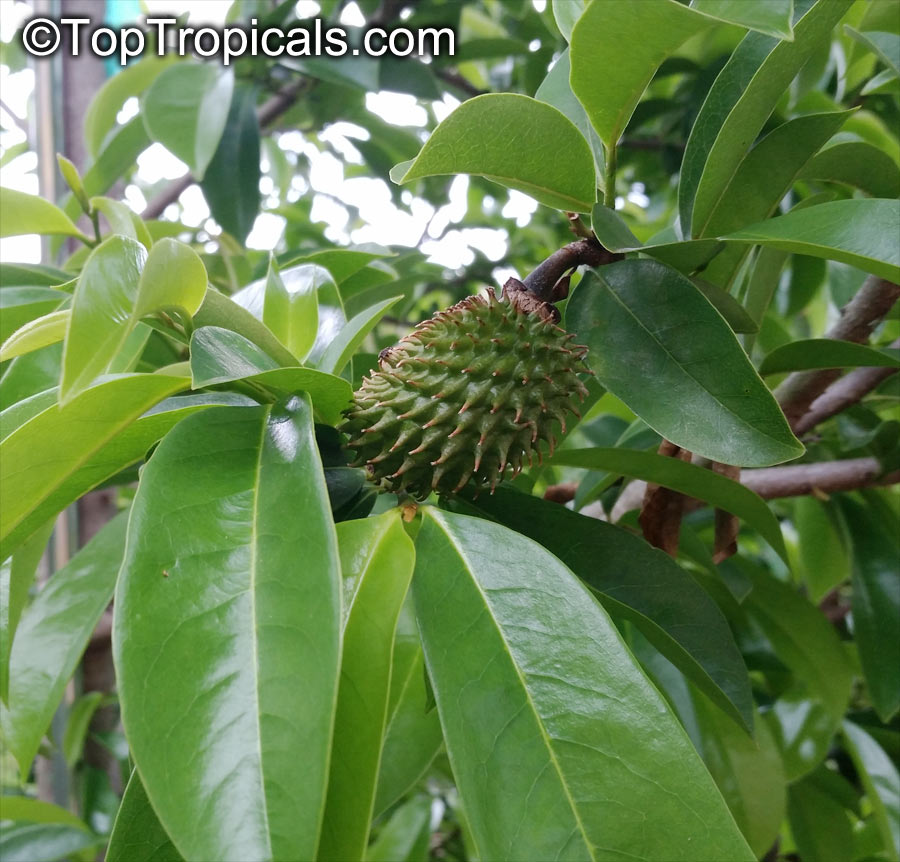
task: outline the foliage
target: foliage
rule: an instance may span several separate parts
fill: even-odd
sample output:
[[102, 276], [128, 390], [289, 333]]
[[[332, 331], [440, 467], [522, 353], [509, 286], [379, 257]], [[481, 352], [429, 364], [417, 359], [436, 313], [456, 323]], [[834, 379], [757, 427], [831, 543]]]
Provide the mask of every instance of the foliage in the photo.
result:
[[[83, 124], [91, 164], [59, 163], [71, 193], [56, 203], [9, 189], [0, 195], [0, 235], [47, 234], [59, 265], [2, 264], [0, 372], [0, 731], [4, 747], [1, 846], [3, 859], [67, 859], [152, 860], [700, 859], [900, 859], [900, 727], [898, 534], [900, 446], [896, 294], [900, 273], [900, 29], [893, 0], [783, 0], [749, 5], [706, 0], [593, 0], [364, 3], [368, 23], [413, 26], [453, 26], [457, 57], [278, 60], [245, 57], [226, 70], [214, 62], [145, 58], [118, 73], [96, 94]], [[578, 235], [608, 261], [582, 270], [573, 248], [556, 275], [574, 290], [558, 307], [593, 371], [583, 419], [559, 434], [562, 444], [491, 494], [467, 488], [419, 504], [375, 489], [346, 448], [341, 416], [379, 353], [433, 313], [495, 282], [501, 271], [481, 252], [451, 272], [430, 263], [422, 247], [336, 243], [312, 214], [313, 184], [307, 159], [291, 142], [299, 129], [305, 143], [340, 160], [345, 175], [384, 180], [398, 208], [430, 202], [437, 232], [492, 227], [508, 237], [507, 264], [523, 275]], [[136, 158], [154, 141], [184, 160], [215, 220], [195, 228], [104, 196], [120, 181], [136, 183]], [[97, 488], [114, 489], [120, 514], [38, 588], [34, 576], [57, 517]], [[115, 693], [90, 692], [53, 720], [95, 628], [112, 600]], [[83, 757], [95, 710], [116, 703], [124, 733], [104, 736], [128, 785], [121, 800]], [[34, 762], [60, 752], [83, 784], [73, 808], [34, 799]], [[387, 122], [365, 106], [369, 89], [409, 93], [427, 113], [427, 136]], [[294, 4], [235, 0], [230, 18], [293, 25]], [[258, 212], [281, 216], [285, 233], [272, 255], [244, 247]], [[509, 195], [523, 191], [541, 205], [524, 225], [503, 214]], [[467, 210], [452, 218], [443, 210], [454, 176], [467, 175]], [[334, 145], [335, 123], [352, 123], [352, 147]], [[829, 385], [850, 391], [833, 411], [823, 413]], [[120, 108], [137, 96], [140, 114], [120, 124]], [[343, 4], [320, 0], [322, 16], [336, 21]], [[818, 478], [783, 488], [808, 467]]]

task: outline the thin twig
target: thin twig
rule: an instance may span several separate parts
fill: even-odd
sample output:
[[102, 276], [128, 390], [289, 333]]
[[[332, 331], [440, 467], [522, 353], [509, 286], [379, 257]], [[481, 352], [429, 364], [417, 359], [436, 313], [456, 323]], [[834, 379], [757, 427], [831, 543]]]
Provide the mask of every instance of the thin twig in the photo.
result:
[[604, 265], [623, 258], [623, 255], [610, 252], [594, 239], [581, 239], [565, 246], [552, 254], [524, 279], [524, 286], [544, 302], [551, 301], [554, 286], [565, 273], [575, 269], [581, 265], [597, 266]]

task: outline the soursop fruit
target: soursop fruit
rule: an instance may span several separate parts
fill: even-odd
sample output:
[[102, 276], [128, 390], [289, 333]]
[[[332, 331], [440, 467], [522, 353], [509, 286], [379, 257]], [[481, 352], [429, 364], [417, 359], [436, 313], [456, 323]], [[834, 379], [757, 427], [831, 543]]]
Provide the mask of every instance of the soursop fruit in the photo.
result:
[[423, 499], [432, 491], [459, 491], [470, 479], [476, 486], [493, 488], [504, 478], [511, 478], [542, 455], [538, 447], [544, 440], [553, 451], [556, 429], [565, 430], [568, 411], [580, 417], [575, 405], [588, 391], [577, 375], [588, 370], [583, 361], [588, 348], [572, 344], [573, 337], [558, 326], [557, 308], [534, 297], [519, 281], [509, 279], [500, 298], [489, 288], [484, 295], [471, 296], [418, 325], [414, 331], [379, 356], [379, 367], [363, 380], [343, 427], [357, 456], [353, 466], [366, 466], [369, 476], [387, 490]]

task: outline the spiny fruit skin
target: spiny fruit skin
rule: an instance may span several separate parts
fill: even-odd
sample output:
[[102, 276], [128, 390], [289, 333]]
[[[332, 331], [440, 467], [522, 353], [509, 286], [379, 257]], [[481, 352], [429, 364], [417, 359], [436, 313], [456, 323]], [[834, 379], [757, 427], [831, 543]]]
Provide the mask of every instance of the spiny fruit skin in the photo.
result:
[[503, 478], [517, 475], [526, 463], [530, 465], [541, 441], [546, 441], [553, 452], [556, 426], [565, 431], [567, 410], [580, 417], [572, 402], [583, 399], [588, 390], [576, 375], [587, 370], [583, 360], [588, 348], [571, 344], [574, 337], [555, 325], [554, 308], [541, 302], [533, 312], [534, 298], [515, 282], [508, 283], [501, 299], [490, 288], [485, 295], [471, 296], [417, 326], [414, 331], [379, 356], [379, 368], [364, 379], [342, 429], [350, 435], [349, 447], [356, 451], [355, 467], [365, 464], [371, 477], [387, 490], [423, 499], [433, 490], [443, 493], [460, 490], [470, 479], [479, 487], [494, 487]]

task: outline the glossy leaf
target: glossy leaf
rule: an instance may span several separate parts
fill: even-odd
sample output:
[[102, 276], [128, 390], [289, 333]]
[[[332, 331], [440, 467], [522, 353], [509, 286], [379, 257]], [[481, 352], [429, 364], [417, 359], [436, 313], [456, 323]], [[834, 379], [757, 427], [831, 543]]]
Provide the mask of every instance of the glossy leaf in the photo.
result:
[[7, 287], [0, 288], [0, 343], [5, 342], [11, 334], [27, 323], [59, 308], [69, 297], [65, 292], [48, 287], [37, 286]]
[[256, 111], [256, 88], [239, 84], [235, 89], [223, 135], [200, 184], [212, 216], [222, 227], [243, 244], [252, 229], [260, 207], [260, 134]]
[[431, 798], [426, 796], [415, 796], [396, 809], [366, 852], [364, 862], [427, 862], [429, 855], [430, 826], [432, 803]]
[[410, 791], [424, 775], [443, 744], [443, 737], [437, 711], [426, 707], [430, 698], [426, 688], [424, 657], [410, 594], [401, 609], [394, 644], [388, 717], [386, 724], [373, 815], [378, 817]]
[[632, 659], [606, 614], [563, 564], [538, 545], [493, 523], [427, 508], [418, 538], [414, 594], [425, 654], [453, 771], [480, 859], [598, 859], [621, 855], [642, 859], [753, 859], [685, 732]]
[[11, 360], [2, 379], [0, 390], [0, 410], [5, 410], [18, 402], [58, 385], [61, 373], [62, 344], [58, 343]]
[[616, 145], [643, 93], [661, 63], [689, 38], [712, 24], [712, 20], [673, 0], [619, 0], [615, 4], [589, 3], [573, 28], [570, 42], [571, 86], [604, 144], [609, 148]]
[[900, 643], [900, 580], [897, 575], [897, 563], [900, 553], [896, 537], [885, 531], [873, 510], [867, 509], [850, 499], [843, 499], [841, 507], [848, 524], [853, 548], [852, 584], [852, 606], [855, 638], [871, 701], [885, 723], [900, 710], [900, 670], [895, 649], [890, 649], [887, 645]]
[[282, 279], [274, 259], [270, 263], [264, 291], [262, 320], [265, 324], [289, 351], [301, 361], [307, 356], [315, 341], [319, 323], [317, 291], [321, 283], [332, 281], [330, 274], [322, 267], [306, 264], [291, 269], [293, 277], [287, 286]]
[[9, 336], [0, 347], [0, 361], [4, 361], [61, 341], [65, 335], [71, 313], [70, 309], [61, 309], [39, 317], [25, 324]]
[[795, 458], [803, 453], [803, 447], [791, 432], [780, 409], [722, 317], [688, 279], [660, 262], [628, 259], [584, 276], [567, 306], [567, 326], [589, 350], [588, 362], [601, 384], [618, 397], [659, 434], [682, 447], [716, 461], [745, 466], [766, 466]]
[[787, 779], [792, 781], [809, 772], [824, 759], [834, 734], [839, 726], [849, 699], [852, 671], [841, 643], [834, 629], [819, 610], [798, 594], [792, 586], [777, 580], [768, 573], [753, 570], [750, 574], [754, 588], [743, 604], [750, 618], [772, 645], [779, 659], [793, 673], [794, 683], [775, 703], [766, 716], [782, 751]]
[[328, 345], [318, 363], [318, 369], [333, 374], [340, 374], [368, 334], [375, 327], [387, 310], [404, 297], [398, 296], [389, 298], [373, 305], [351, 318], [341, 329], [334, 340]]
[[871, 51], [897, 75], [900, 75], [900, 33], [882, 32], [875, 31], [861, 32], [847, 25], [843, 30], [856, 41]]
[[[177, 412], [161, 413], [136, 421], [150, 407], [187, 385], [186, 378], [136, 374], [118, 376], [89, 388], [64, 406], [52, 405], [21, 426], [0, 444], [0, 558], [5, 558], [50, 518], [81, 495], [120, 470], [140, 459], [151, 445], [162, 436], [181, 415]], [[45, 456], [51, 451], [56, 455], [51, 460]]]
[[832, 509], [813, 496], [798, 497], [794, 504], [793, 522], [798, 536], [798, 562], [796, 567], [806, 586], [810, 597], [816, 603], [821, 602], [825, 595], [848, 578], [851, 570], [850, 552], [839, 533]]
[[100, 617], [111, 599], [124, 549], [127, 515], [120, 514], [104, 528], [61, 569], [57, 571], [23, 614], [12, 648], [10, 660], [9, 709], [4, 712], [2, 729], [6, 744], [18, 762], [21, 774], [26, 775], [72, 674]]
[[814, 156], [800, 172], [799, 179], [835, 182], [857, 188], [874, 198], [895, 198], [900, 196], [900, 167], [888, 153], [870, 143], [861, 141], [844, 141], [827, 147]]
[[105, 859], [109, 862], [183, 862], [183, 858], [172, 843], [160, 822], [148, 799], [138, 773], [134, 769], [127, 785], [115, 821]]
[[851, 342], [824, 338], [820, 339], [801, 339], [777, 348], [766, 356], [760, 365], [759, 372], [764, 375], [791, 371], [830, 368], [877, 367], [889, 367], [900, 368], [900, 351], [887, 349], [882, 350]]
[[185, 420], [164, 439], [144, 469], [132, 510], [127, 549], [115, 597], [113, 639], [123, 723], [149, 799], [176, 847], [185, 858], [315, 858], [323, 807], [339, 668], [341, 598], [338, 550], [307, 397], [299, 396], [284, 407], [218, 408]]
[[102, 214], [106, 219], [113, 234], [117, 234], [135, 239], [149, 250], [152, 241], [148, 231], [141, 218], [126, 204], [122, 202], [98, 196], [90, 199], [91, 208]]
[[9, 188], [1, 188], [0, 193], [0, 237], [8, 237], [36, 233], [44, 235], [60, 235], [76, 237], [83, 240], [87, 239], [66, 214], [52, 203], [40, 197]]
[[900, 858], [900, 774], [890, 758], [872, 737], [856, 724], [846, 721], [843, 725], [843, 738], [858, 772], [872, 808], [889, 857], [892, 861]]
[[788, 813], [792, 836], [802, 857], [822, 862], [842, 862], [853, 857], [853, 836], [848, 812], [841, 804], [810, 776], [791, 785], [788, 790]]
[[736, 515], [757, 531], [784, 560], [788, 559], [778, 522], [765, 502], [755, 493], [739, 483], [699, 466], [654, 453], [617, 448], [594, 448], [590, 449], [564, 449], [557, 451], [552, 461], [556, 465], [605, 470], [662, 485], [708, 503]]
[[188, 165], [196, 180], [202, 180], [205, 172], [216, 151], [225, 128], [234, 84], [233, 72], [216, 64], [179, 63], [164, 70], [153, 82], [144, 94], [142, 100], [142, 115], [145, 126], [152, 139], [162, 144], [172, 153]]
[[194, 389], [241, 380], [286, 393], [308, 392], [318, 413], [327, 423], [337, 423], [352, 394], [350, 384], [341, 378], [315, 369], [297, 367], [282, 367], [253, 343], [233, 331], [212, 326], [203, 326], [194, 331], [191, 342], [191, 370]]
[[593, 157], [587, 142], [567, 117], [546, 103], [521, 95], [507, 93], [478, 96], [463, 103], [438, 126], [414, 161], [397, 165], [391, 173], [392, 179], [401, 185], [422, 177], [447, 174], [475, 174], [530, 195], [541, 203], [561, 210], [589, 212], [596, 198]]
[[[748, 224], [768, 218], [788, 192], [805, 164], [840, 127], [853, 112], [842, 111], [806, 115], [792, 119], [773, 130], [744, 156], [706, 221], [694, 231], [700, 236], [712, 236], [726, 234]], [[729, 286], [750, 250], [749, 246], [730, 244], [713, 260], [704, 272], [704, 277], [717, 284]]]
[[793, 10], [793, 0], [756, 0], [750, 4], [742, 0], [691, 0], [691, 7], [698, 11], [726, 22], [737, 24], [781, 39], [792, 40], [793, 36], [791, 22]]
[[575, 24], [583, 12], [586, 5], [586, 0], [551, 0], [553, 16], [561, 33], [568, 42], [571, 38], [571, 34]]
[[893, 239], [900, 231], [900, 201], [881, 199], [853, 199], [827, 202], [752, 225], [727, 235], [724, 239], [761, 244], [768, 247], [844, 262], [870, 273], [895, 282], [900, 281], [900, 246]]
[[6, 862], [51, 862], [70, 858], [75, 854], [100, 843], [100, 839], [89, 830], [61, 823], [35, 823], [19, 824], [15, 823], [0, 828], [0, 856]]
[[61, 401], [67, 401], [108, 368], [141, 317], [166, 309], [173, 309], [189, 316], [199, 308], [206, 290], [206, 271], [198, 256], [188, 246], [171, 239], [163, 239], [156, 243], [147, 256], [138, 241], [114, 235], [96, 248], [87, 261], [76, 286], [64, 353]]
[[715, 602], [673, 559], [625, 529], [571, 511], [562, 506], [500, 486], [494, 495], [481, 497], [469, 504], [510, 528], [541, 543], [597, 593], [600, 602], [613, 617], [628, 619], [675, 665], [748, 732], [752, 731], [753, 709], [749, 677], [727, 623]]
[[790, 83], [815, 50], [828, 39], [833, 28], [849, 7], [851, 0], [796, 0], [793, 20], [794, 42], [782, 41], [774, 37], [755, 32], [748, 33], [731, 56], [710, 90], [695, 122], [686, 147], [679, 182], [679, 201], [680, 223], [685, 236], [698, 236], [735, 172], [742, 159]]
[[344, 585], [344, 630], [341, 667], [327, 797], [318, 860], [363, 859], [372, 817], [391, 679], [394, 636], [400, 609], [409, 586], [415, 562], [415, 549], [403, 526], [398, 509], [375, 518], [343, 522], [337, 528]]

